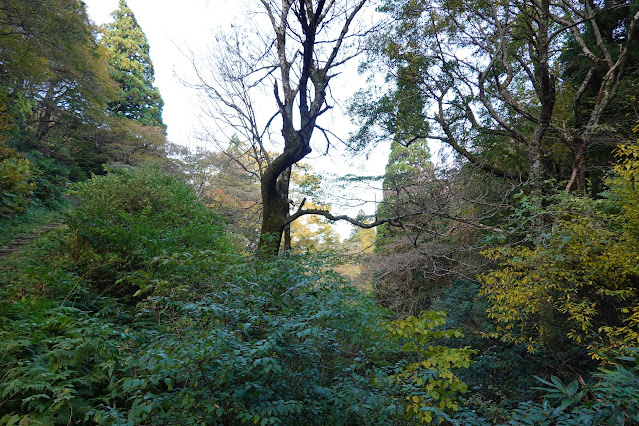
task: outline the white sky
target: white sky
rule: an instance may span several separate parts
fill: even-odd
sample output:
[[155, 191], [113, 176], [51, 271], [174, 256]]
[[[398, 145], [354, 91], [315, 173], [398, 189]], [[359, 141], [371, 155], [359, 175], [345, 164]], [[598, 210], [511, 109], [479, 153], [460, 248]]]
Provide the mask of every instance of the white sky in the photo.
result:
[[[229, 28], [234, 19], [243, 20], [241, 8], [247, 0], [126, 0], [149, 41], [151, 57], [154, 65], [156, 82], [164, 101], [163, 120], [167, 126], [168, 138], [171, 142], [195, 148], [198, 144], [194, 134], [200, 126], [201, 112], [196, 94], [183, 86], [178, 77], [191, 74], [191, 66], [177, 46], [185, 46], [191, 51], [205, 54], [216, 30]], [[320, 173], [324, 172], [347, 174], [382, 175], [388, 157], [389, 145], [372, 153], [369, 159], [352, 159], [338, 153], [328, 157], [312, 154], [306, 160]], [[118, 0], [84, 0], [90, 17], [98, 25], [113, 21], [110, 15], [118, 6]], [[333, 80], [331, 85], [333, 94], [344, 94], [344, 101], [357, 90], [362, 79], [353, 71], [347, 71]], [[341, 105], [337, 105], [330, 111], [333, 121], [332, 131], [346, 140], [349, 131], [354, 129]], [[382, 194], [371, 192], [365, 198], [380, 201]], [[338, 227], [342, 235], [349, 233], [350, 225], [343, 224]], [[375, 211], [372, 204], [363, 210], [370, 214]], [[333, 208], [333, 214], [344, 214], [337, 208]], [[359, 207], [346, 212], [355, 215]], [[358, 65], [353, 63], [353, 69]]]
[[[181, 84], [178, 76], [190, 73], [190, 67], [177, 46], [185, 45], [194, 51], [205, 51], [211, 32], [216, 28], [228, 25], [238, 12], [238, 0], [184, 0], [180, 2], [173, 0], [127, 0], [128, 4], [149, 40], [151, 56], [155, 70], [156, 85], [159, 89], [165, 103], [163, 114], [164, 121], [167, 125], [168, 139], [172, 142], [184, 145], [192, 144], [192, 132], [199, 125], [198, 118], [200, 112], [197, 105], [196, 96]], [[84, 0], [90, 17], [96, 23], [100, 25], [112, 21], [111, 13], [118, 8], [118, 0]]]

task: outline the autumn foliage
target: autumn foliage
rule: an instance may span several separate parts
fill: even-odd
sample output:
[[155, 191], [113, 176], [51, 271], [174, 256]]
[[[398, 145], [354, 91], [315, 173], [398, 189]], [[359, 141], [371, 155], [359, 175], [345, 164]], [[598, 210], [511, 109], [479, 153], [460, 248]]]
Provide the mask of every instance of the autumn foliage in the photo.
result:
[[639, 195], [634, 183], [639, 175], [639, 144], [619, 147], [617, 155], [620, 159], [607, 181], [610, 188], [601, 199], [578, 198], [568, 194], [561, 194], [545, 211], [553, 218], [549, 232], [540, 236], [534, 243], [488, 250], [484, 254], [496, 262], [497, 269], [481, 275], [482, 291], [491, 303], [489, 314], [498, 323], [498, 331], [489, 335], [513, 342], [525, 342], [532, 351], [540, 344], [556, 345], [564, 336], [586, 345], [593, 356], [602, 356], [612, 350], [639, 344], [639, 309], [637, 289], [639, 282], [639, 217], [637, 210]]

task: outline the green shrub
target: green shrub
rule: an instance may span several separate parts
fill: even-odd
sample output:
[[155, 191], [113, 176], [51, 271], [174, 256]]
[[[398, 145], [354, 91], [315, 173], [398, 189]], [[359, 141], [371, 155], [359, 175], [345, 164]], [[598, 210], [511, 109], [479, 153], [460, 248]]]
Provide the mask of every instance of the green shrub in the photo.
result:
[[[75, 243], [72, 251], [80, 269], [102, 287], [111, 285], [126, 274], [144, 268], [153, 258], [183, 252], [187, 253], [201, 250], [228, 251], [230, 248], [222, 219], [197, 201], [193, 192], [185, 183], [153, 166], [146, 166], [140, 169], [126, 168], [110, 168], [105, 176], [94, 176], [90, 180], [71, 185], [70, 195], [80, 200], [80, 206], [69, 214], [68, 222], [75, 237]], [[120, 289], [113, 291], [130, 293], [131, 289]]]
[[[401, 347], [406, 341], [393, 341], [388, 330], [400, 330], [398, 324], [386, 329], [386, 315], [370, 297], [359, 292], [333, 271], [325, 258], [296, 256], [270, 263], [254, 263], [236, 255], [202, 251], [176, 254], [157, 260], [154, 268], [137, 271], [145, 298], [134, 308], [100, 296], [85, 287], [80, 277], [52, 271], [47, 293], [24, 293], [20, 299], [6, 297], [0, 309], [0, 374], [4, 379], [0, 389], [0, 402], [6, 415], [1, 421], [35, 421], [45, 424], [66, 424], [70, 422], [96, 422], [100, 424], [356, 424], [403, 424], [417, 394], [434, 420], [447, 417], [423, 379], [454, 378], [450, 385], [441, 384], [446, 396], [435, 389], [438, 399], [449, 401], [450, 391], [464, 386], [451, 375], [459, 356], [438, 346], [436, 365], [411, 367], [427, 349], [419, 334], [442, 322], [405, 319], [421, 331], [414, 336], [419, 347]], [[429, 347], [442, 335], [427, 331]], [[53, 257], [61, 255], [49, 244], [43, 244]]]
[[23, 210], [24, 206], [30, 199], [35, 186], [31, 181], [33, 173], [33, 168], [32, 164], [24, 155], [0, 142], [0, 216], [10, 216], [19, 211]]
[[31, 152], [29, 157], [33, 164], [34, 172], [34, 184], [33, 195], [41, 204], [47, 207], [55, 207], [55, 204], [61, 199], [66, 188], [66, 185], [69, 181], [70, 167], [62, 164], [51, 158], [45, 157], [38, 152]]
[[393, 375], [391, 379], [401, 384], [403, 388], [409, 391], [407, 397], [407, 414], [409, 418], [415, 419], [422, 423], [431, 423], [434, 419], [447, 418], [444, 410], [454, 411], [458, 409], [458, 404], [454, 394], [466, 392], [467, 386], [454, 372], [462, 367], [467, 369], [470, 364], [470, 357], [476, 352], [467, 347], [461, 348], [452, 348], [435, 344], [443, 339], [459, 338], [464, 336], [459, 330], [443, 330], [442, 326], [446, 323], [446, 312], [428, 311], [422, 311], [419, 318], [410, 316], [404, 319], [394, 321], [387, 325], [387, 329], [392, 337], [399, 340], [403, 345], [402, 350], [411, 353], [417, 354], [416, 359], [412, 360], [397, 374]]
[[4, 415], [0, 420], [2, 424], [31, 424], [65, 424], [82, 418], [83, 414], [103, 396], [113, 372], [118, 352], [117, 334], [108, 324], [75, 308], [60, 305], [47, 299], [33, 297], [26, 300], [0, 303], [0, 372], [2, 379], [0, 383], [0, 402]]
[[568, 384], [564, 384], [561, 380], [554, 376], [549, 380], [537, 378], [545, 387], [538, 388], [547, 392], [544, 399], [541, 403], [530, 402], [524, 403], [514, 412], [509, 424], [515, 425], [612, 425], [639, 424], [639, 349], [631, 348], [625, 348], [633, 356], [624, 356], [618, 357], [617, 364], [610, 367], [603, 367], [593, 375], [593, 379], [589, 384], [583, 380], [575, 380]]
[[[564, 426], [625, 425], [639, 424], [639, 349], [625, 348], [631, 356], [621, 356], [610, 366], [601, 368], [587, 381], [581, 377], [567, 384], [557, 377], [551, 376], [548, 380], [538, 377], [534, 378], [545, 386], [533, 388], [546, 392], [541, 401], [529, 401], [521, 403], [516, 409], [501, 413], [506, 419], [504, 423], [498, 424], [517, 426], [521, 425], [548, 426], [560, 425]], [[466, 426], [474, 426], [494, 424], [478, 414], [476, 410], [465, 409], [456, 415], [451, 423]]]
[[[417, 410], [409, 416], [428, 411], [422, 418], [434, 419], [445, 415], [434, 398], [440, 398], [446, 408], [455, 389], [462, 389], [464, 384], [455, 379], [451, 369], [467, 362], [467, 355], [460, 350], [447, 351], [441, 347], [427, 350], [416, 333], [419, 347], [403, 348], [390, 337], [389, 330], [398, 330], [398, 323], [385, 327], [385, 314], [372, 299], [353, 288], [339, 275], [331, 271], [325, 258], [297, 256], [272, 262], [252, 264], [228, 258], [223, 271], [213, 262], [206, 268], [205, 254], [196, 256], [171, 260], [177, 263], [197, 262], [200, 275], [211, 277], [208, 285], [191, 286], [180, 279], [150, 280], [145, 292], [148, 298], [139, 306], [157, 320], [157, 329], [146, 328], [130, 332], [129, 354], [112, 389], [113, 398], [93, 410], [92, 415], [97, 422], [169, 424], [179, 423], [234, 424], [397, 424], [403, 422], [408, 409]], [[426, 351], [438, 359], [432, 366], [411, 364], [407, 360], [417, 361]], [[414, 327], [421, 329], [441, 325], [439, 319], [432, 324], [424, 318]], [[429, 342], [454, 332], [427, 332]], [[424, 377], [451, 382], [427, 390], [435, 382]], [[417, 395], [425, 405], [416, 407], [412, 398]]]
[[69, 228], [63, 226], [29, 245], [0, 271], [0, 278], [9, 284], [0, 288], [0, 391], [1, 423], [198, 424], [409, 424], [415, 416], [425, 421], [445, 420], [454, 406], [454, 392], [465, 387], [456, 377], [456, 367], [468, 364], [468, 350], [446, 350], [438, 341], [458, 333], [433, 329], [444, 323], [440, 313], [387, 324], [387, 314], [368, 296], [358, 291], [332, 269], [336, 260], [326, 256], [291, 256], [265, 263], [233, 252], [220, 219], [196, 202], [192, 193], [181, 181], [149, 167], [140, 169], [113, 169], [107, 174], [73, 186], [73, 194], [82, 204], [68, 216]]

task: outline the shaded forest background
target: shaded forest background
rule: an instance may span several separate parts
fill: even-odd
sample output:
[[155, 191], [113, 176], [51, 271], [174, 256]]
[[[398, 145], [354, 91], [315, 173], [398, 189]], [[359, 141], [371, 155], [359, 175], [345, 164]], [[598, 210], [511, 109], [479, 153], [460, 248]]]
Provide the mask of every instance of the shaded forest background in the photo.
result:
[[[373, 4], [379, 19], [374, 28], [355, 27], [356, 18], [367, 1], [255, 3], [272, 17], [272, 51], [248, 56], [236, 32], [218, 40], [228, 56], [219, 55], [213, 78], [190, 83], [209, 98], [212, 114], [236, 132], [213, 141], [220, 149], [191, 151], [168, 141], [148, 41], [125, 0], [121, 0], [111, 23], [99, 28], [89, 20], [84, 3], [74, 0], [0, 0], [0, 420], [1, 424], [480, 424], [639, 424], [639, 146], [637, 142], [639, 81], [638, 3], [621, 1], [533, 2], [381, 1]], [[371, 177], [349, 177], [332, 187], [305, 157], [319, 144], [327, 150], [340, 142], [351, 155], [363, 155], [378, 143], [391, 146], [376, 213], [340, 216], [331, 196]], [[341, 140], [318, 119], [331, 106], [330, 83], [341, 63], [356, 57], [370, 82], [346, 106], [360, 130]], [[264, 83], [273, 94], [274, 115], [263, 130], [250, 94]], [[449, 155], [447, 162], [432, 162], [428, 141], [438, 140]], [[357, 226], [343, 239], [331, 225], [341, 219]]]

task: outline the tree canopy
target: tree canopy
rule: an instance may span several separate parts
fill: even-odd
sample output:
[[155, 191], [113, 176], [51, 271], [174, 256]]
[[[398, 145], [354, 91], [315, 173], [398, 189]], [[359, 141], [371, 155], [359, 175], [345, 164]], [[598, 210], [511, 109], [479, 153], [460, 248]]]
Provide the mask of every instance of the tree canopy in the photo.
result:
[[[388, 69], [389, 79], [394, 82], [394, 89], [374, 102], [374, 108], [354, 107], [365, 122], [364, 131], [377, 122], [387, 131], [409, 141], [414, 137], [427, 137], [442, 141], [460, 157], [495, 176], [513, 180], [525, 178], [538, 188], [547, 177], [568, 180], [568, 190], [576, 181], [582, 193], [586, 190], [586, 176], [595, 178], [602, 145], [608, 145], [608, 150], [629, 137], [627, 125], [615, 126], [607, 118], [619, 97], [621, 103], [635, 94], [619, 91], [632, 84], [636, 63], [634, 55], [639, 12], [635, 3], [566, 1], [558, 4], [548, 2], [477, 2], [464, 6], [455, 1], [386, 2], [382, 8], [392, 20], [387, 31], [376, 37], [373, 52]], [[388, 101], [399, 95], [411, 100], [396, 103], [395, 111], [388, 108]], [[430, 128], [415, 124], [405, 127], [417, 117], [426, 117]], [[404, 123], [400, 134], [396, 123]], [[363, 131], [359, 136], [366, 137], [371, 132]]]

